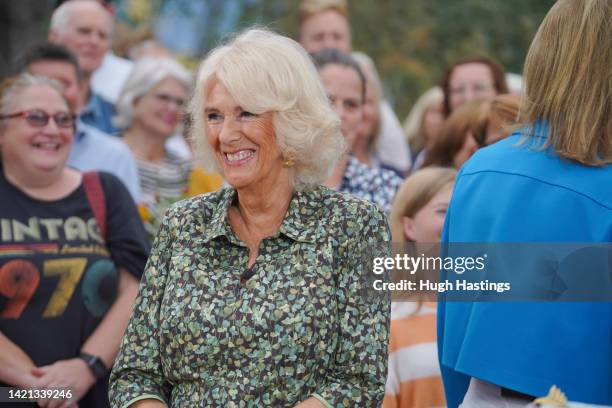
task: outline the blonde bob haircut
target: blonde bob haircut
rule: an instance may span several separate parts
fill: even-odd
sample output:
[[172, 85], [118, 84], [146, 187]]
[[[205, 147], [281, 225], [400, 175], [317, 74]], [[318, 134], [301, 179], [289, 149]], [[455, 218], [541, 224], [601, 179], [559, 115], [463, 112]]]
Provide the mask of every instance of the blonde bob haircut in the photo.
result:
[[214, 49], [201, 64], [197, 77], [196, 86], [191, 105], [191, 112], [193, 123], [193, 137], [198, 157], [206, 168], [213, 171], [221, 172], [212, 149], [208, 143], [204, 115], [208, 94], [213, 85], [218, 82], [223, 85], [241, 108], [255, 114], [272, 112], [273, 123], [277, 144], [284, 158], [291, 162], [293, 182], [296, 188], [321, 183], [328, 178], [339, 158], [345, 151], [345, 143], [340, 130], [340, 120], [332, 110], [316, 69], [306, 51], [296, 42], [288, 38], [264, 29], [249, 29], [223, 45]]
[[552, 146], [559, 156], [587, 165], [596, 166], [612, 163], [612, 0], [558, 0], [549, 12], [538, 29], [527, 55], [523, 75], [526, 88], [525, 97], [521, 104], [519, 119], [521, 124], [530, 128], [528, 134], [534, 135], [536, 121], [547, 121], [550, 131], [543, 147]]
[[389, 223], [392, 235], [392, 239], [394, 243], [402, 243], [411, 241], [405, 236], [403, 226], [403, 217], [413, 217], [424, 207], [429, 203], [436, 194], [454, 182], [457, 172], [453, 168], [439, 167], [429, 167], [417, 171], [410, 176], [403, 182], [395, 196], [390, 214]]

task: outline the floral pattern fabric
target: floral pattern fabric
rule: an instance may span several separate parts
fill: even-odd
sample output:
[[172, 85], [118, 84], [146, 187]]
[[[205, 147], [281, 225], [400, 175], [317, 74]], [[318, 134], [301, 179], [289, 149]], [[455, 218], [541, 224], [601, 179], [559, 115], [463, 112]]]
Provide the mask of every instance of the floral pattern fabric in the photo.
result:
[[[229, 207], [236, 199], [235, 190], [229, 188], [180, 202], [169, 210], [163, 222], [147, 265], [136, 303], [111, 375], [110, 398], [112, 406], [123, 407], [141, 399], [152, 398], [162, 400], [171, 407], [291, 407], [312, 396], [328, 407], [379, 407], [383, 399], [387, 367], [387, 352], [390, 305], [388, 296], [368, 289], [373, 256], [390, 256], [390, 235], [385, 215], [375, 206], [365, 201], [318, 186], [295, 193], [278, 233], [261, 241], [257, 262], [247, 270], [248, 250], [232, 230], [227, 217]], [[253, 275], [241, 284], [246, 272]]]
[[340, 185], [338, 191], [345, 192], [370, 201], [378, 205], [389, 215], [392, 202], [396, 192], [401, 184], [403, 180], [393, 171], [377, 167], [371, 167], [359, 162], [356, 158], [351, 156], [348, 162]]

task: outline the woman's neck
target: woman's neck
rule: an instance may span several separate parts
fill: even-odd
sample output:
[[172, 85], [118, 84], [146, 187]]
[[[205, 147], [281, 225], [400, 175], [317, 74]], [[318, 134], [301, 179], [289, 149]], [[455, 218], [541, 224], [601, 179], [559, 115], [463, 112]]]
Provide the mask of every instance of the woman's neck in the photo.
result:
[[162, 136], [156, 135], [137, 125], [134, 125], [123, 133], [123, 139], [133, 153], [136, 158], [142, 160], [149, 162], [160, 162], [166, 157], [165, 142], [166, 138]]
[[271, 189], [261, 188], [253, 188], [237, 189], [237, 206], [234, 208], [237, 213], [234, 220], [241, 224], [241, 228], [242, 232], [246, 233], [247, 237], [240, 237], [246, 241], [258, 241], [277, 232], [286, 214], [292, 198], [293, 192], [293, 187], [287, 178], [286, 182], [275, 184]]
[[11, 166], [4, 162], [3, 167], [4, 174], [7, 180], [16, 187], [24, 192], [31, 197], [42, 200], [55, 200], [63, 198], [69, 194], [81, 184], [81, 173], [75, 170], [65, 167], [63, 167], [55, 171], [42, 171], [31, 174]]
[[349, 154], [344, 154], [339, 160], [334, 169], [331, 176], [324, 182], [324, 185], [332, 189], [337, 190], [340, 186], [350, 157]]
[[357, 160], [363, 164], [370, 166], [372, 164], [370, 155], [368, 151], [359, 149], [357, 150], [353, 150], [353, 154]]
[[372, 146], [370, 141], [373, 136], [369, 136], [359, 135], [354, 142], [351, 148], [351, 152], [356, 159], [360, 162], [367, 165], [371, 165], [371, 158], [370, 154]]

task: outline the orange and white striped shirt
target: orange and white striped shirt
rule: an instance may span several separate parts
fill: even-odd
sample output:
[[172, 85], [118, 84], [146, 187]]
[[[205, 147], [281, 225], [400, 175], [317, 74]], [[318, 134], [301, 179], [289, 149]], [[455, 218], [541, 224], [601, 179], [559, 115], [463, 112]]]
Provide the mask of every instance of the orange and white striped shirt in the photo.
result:
[[386, 386], [386, 392], [383, 404], [383, 408], [422, 408], [445, 407], [444, 393], [438, 359], [436, 339], [436, 303], [426, 302], [422, 304], [421, 308], [417, 311], [418, 304], [414, 302], [394, 302], [392, 305], [389, 352], [389, 368]]

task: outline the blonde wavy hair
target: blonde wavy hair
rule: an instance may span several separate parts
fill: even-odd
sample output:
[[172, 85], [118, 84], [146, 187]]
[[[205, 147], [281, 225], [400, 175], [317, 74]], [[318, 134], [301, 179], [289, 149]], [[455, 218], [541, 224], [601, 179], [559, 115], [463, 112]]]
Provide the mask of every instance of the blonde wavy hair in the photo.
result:
[[523, 75], [526, 88], [525, 97], [521, 104], [519, 119], [522, 124], [530, 128], [528, 135], [534, 135], [536, 121], [546, 121], [549, 126], [549, 134], [543, 147], [552, 146], [559, 156], [587, 165], [596, 166], [612, 163], [612, 0], [558, 0], [551, 9], [538, 29], [527, 55]]
[[192, 136], [196, 147], [196, 154], [206, 168], [213, 171], [222, 172], [207, 141], [206, 127], [204, 121], [204, 110], [208, 93], [215, 81], [220, 82], [243, 109], [256, 114], [272, 112], [276, 141], [284, 157], [294, 161], [292, 176], [296, 188], [321, 183], [329, 177], [337, 161], [346, 148], [340, 128], [340, 120], [332, 109], [317, 72], [308, 54], [297, 42], [268, 30], [256, 28], [241, 33], [227, 43], [214, 49], [201, 64], [197, 77], [195, 90], [190, 109], [193, 122]]

